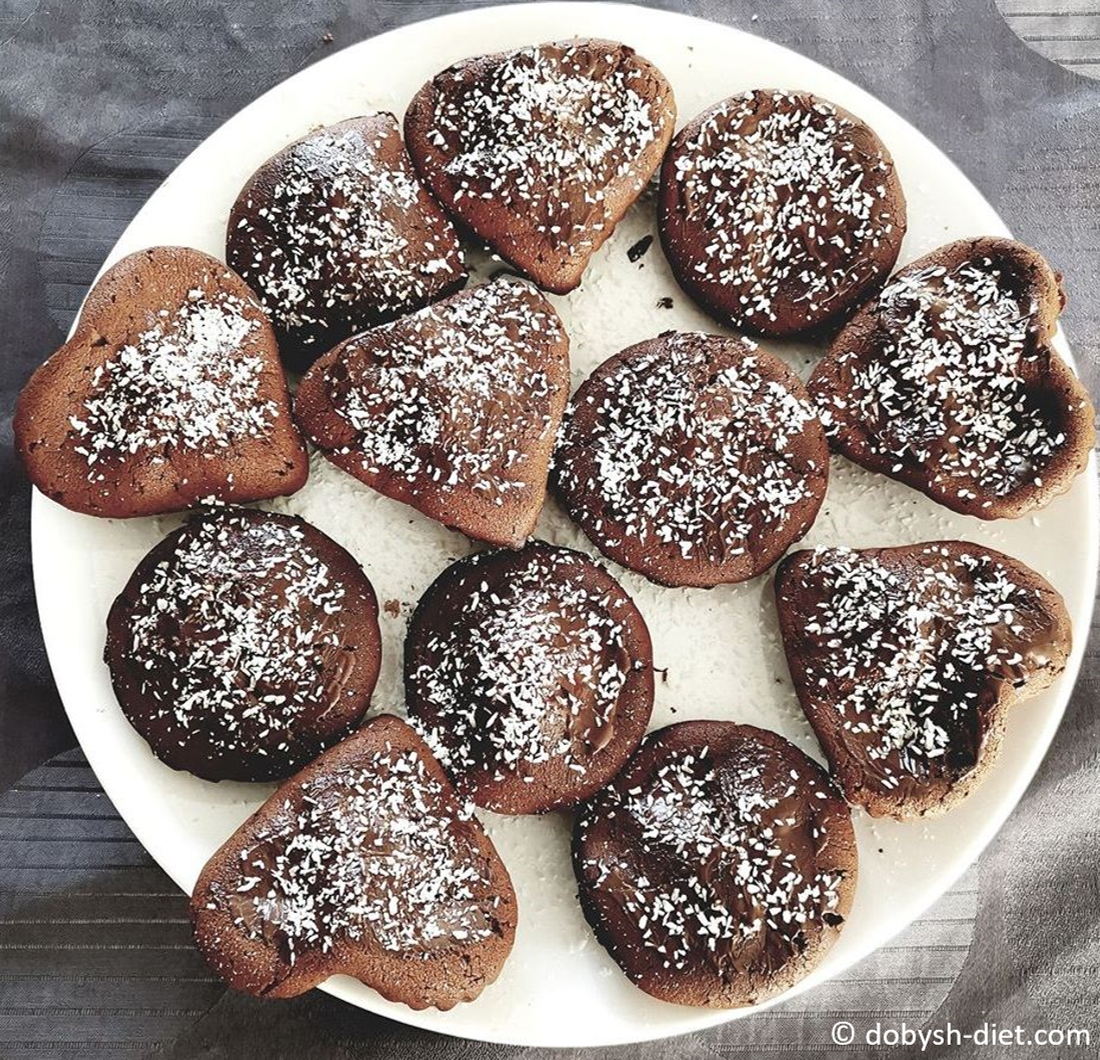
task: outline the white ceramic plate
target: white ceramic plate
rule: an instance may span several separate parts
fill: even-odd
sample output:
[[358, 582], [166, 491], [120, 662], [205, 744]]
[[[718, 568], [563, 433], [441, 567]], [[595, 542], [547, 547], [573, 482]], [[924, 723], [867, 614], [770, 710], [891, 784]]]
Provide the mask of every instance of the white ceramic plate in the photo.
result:
[[[381, 109], [401, 114], [412, 93], [438, 69], [467, 55], [576, 35], [621, 38], [659, 65], [674, 85], [682, 122], [726, 95], [757, 86], [805, 88], [854, 110], [878, 131], [897, 160], [909, 204], [910, 228], [900, 259], [903, 263], [957, 236], [1007, 233], [1002, 221], [961, 173], [921, 134], [849, 81], [781, 47], [724, 26], [654, 10], [597, 3], [544, 3], [473, 11], [405, 27], [334, 54], [276, 87], [224, 125], [183, 162], [146, 204], [114, 248], [110, 260], [152, 244], [186, 244], [222, 256], [225, 220], [240, 186], [261, 160], [316, 125]], [[989, 543], [1040, 569], [1066, 597], [1078, 640], [1066, 676], [1046, 694], [1014, 710], [1000, 761], [968, 804], [934, 823], [876, 823], [857, 813], [861, 866], [856, 905], [840, 941], [798, 992], [833, 976], [887, 941], [945, 891], [994, 835], [1029, 783], [1061, 719], [1082, 655], [1094, 597], [1098, 524], [1094, 468], [1037, 517], [989, 524], [953, 514], [904, 487], [835, 459], [828, 499], [806, 543], [876, 547], [953, 536]], [[141, 842], [179, 885], [189, 892], [205, 860], [270, 790], [262, 786], [206, 783], [163, 767], [128, 726], [115, 702], [101, 657], [106, 611], [141, 556], [179, 520], [102, 521], [67, 512], [39, 495], [34, 498], [33, 541], [38, 602], [51, 665], [75, 732], [108, 795]], [[333, 979], [323, 988], [354, 1004], [417, 1026], [478, 1039], [544, 1046], [596, 1046], [631, 1042], [701, 1029], [748, 1013], [700, 1011], [661, 1003], [634, 989], [594, 940], [578, 909], [568, 857], [569, 818], [509, 819], [486, 816], [487, 823], [516, 882], [521, 915], [515, 950], [500, 978], [475, 1002], [447, 1013], [411, 1011], [346, 978]], [[710, 591], [661, 589], [617, 570], [648, 619], [666, 681], [659, 681], [654, 727], [685, 718], [724, 718], [774, 728], [817, 757], [821, 755], [793, 695], [778, 638], [770, 577]], [[314, 457], [311, 481], [296, 497], [269, 507], [302, 514], [355, 552], [383, 600], [399, 602], [398, 615], [383, 614], [385, 665], [374, 703], [377, 709], [401, 710], [398, 662], [406, 617], [422, 590], [448, 562], [471, 549], [467, 540], [374, 493]], [[657, 243], [633, 264], [626, 250], [655, 227], [651, 194], [635, 205], [588, 270], [582, 290], [555, 300], [571, 336], [574, 383], [624, 346], [672, 328], [721, 330], [690, 305], [673, 282]], [[581, 548], [588, 544], [552, 504], [543, 515], [539, 536]], [[787, 345], [780, 350], [805, 374], [815, 351]], [[478, 280], [494, 265], [474, 255]], [[673, 309], [657, 307], [663, 295], [674, 298]]]

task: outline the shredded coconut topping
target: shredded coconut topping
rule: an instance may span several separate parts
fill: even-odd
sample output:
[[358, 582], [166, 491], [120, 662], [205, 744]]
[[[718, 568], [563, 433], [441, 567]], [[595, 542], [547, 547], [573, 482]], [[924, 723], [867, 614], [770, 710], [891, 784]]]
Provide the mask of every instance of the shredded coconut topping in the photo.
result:
[[892, 234], [899, 220], [890, 206], [892, 164], [882, 155], [871, 132], [823, 101], [807, 95], [755, 92], [729, 99], [709, 113], [694, 133], [676, 146], [675, 176], [685, 221], [707, 233], [698, 255], [677, 242], [676, 255], [687, 254], [686, 265], [701, 281], [736, 291], [740, 318], [777, 320], [777, 304], [806, 303], [816, 316], [825, 316], [831, 301], [870, 280], [875, 267], [873, 251]]
[[469, 63], [442, 77], [452, 79], [437, 92], [428, 142], [450, 156], [443, 169], [455, 184], [454, 201], [460, 212], [465, 199], [492, 200], [527, 218], [552, 246], [572, 256], [592, 247], [592, 236], [606, 226], [605, 202], [609, 186], [630, 175], [642, 151], [656, 139], [666, 103], [662, 96], [647, 99], [654, 82], [626, 50], [602, 53], [588, 43], [573, 47], [539, 45], [508, 53], [487, 70], [482, 62]]
[[551, 399], [555, 389], [544, 365], [546, 347], [562, 339], [561, 325], [549, 305], [527, 285], [501, 280], [480, 285], [451, 299], [351, 340], [327, 376], [333, 408], [357, 432], [356, 445], [336, 452], [354, 455], [368, 474], [390, 473], [404, 478], [416, 488], [428, 483], [436, 490], [472, 489], [486, 492], [500, 506], [505, 495], [525, 488], [526, 449], [552, 431]]
[[989, 705], [988, 676], [1010, 681], [1023, 678], [1029, 667], [1049, 662], [1043, 640], [1049, 633], [1038, 596], [995, 560], [979, 551], [955, 555], [938, 546], [927, 546], [917, 562], [885, 562], [873, 556], [846, 549], [816, 549], [807, 570], [798, 576], [816, 602], [801, 628], [813, 647], [801, 653], [808, 692], [834, 713], [842, 728], [856, 737], [887, 788], [897, 787], [900, 774], [924, 777], [944, 755], [960, 761], [977, 753], [973, 735], [979, 709]]
[[262, 521], [230, 514], [197, 520], [185, 529], [171, 555], [159, 562], [139, 588], [130, 629], [131, 670], [139, 676], [141, 694], [154, 701], [182, 740], [195, 729], [227, 753], [267, 753], [261, 743], [283, 733], [282, 749], [296, 718], [329, 698], [328, 684], [342, 677], [340, 619], [346, 592], [314, 550], [305, 544], [302, 528], [279, 521]]
[[427, 772], [420, 754], [388, 747], [364, 767], [349, 767], [316, 775], [285, 800], [277, 815], [240, 856], [237, 890], [214, 897], [234, 911], [235, 925], [253, 939], [269, 939], [274, 929], [291, 966], [301, 950], [331, 951], [337, 940], [373, 939], [382, 949], [426, 960], [441, 949], [463, 948], [491, 937], [498, 929], [492, 915], [498, 900], [486, 894], [491, 882], [475, 843], [447, 810], [447, 796], [438, 782]]
[[430, 301], [462, 276], [456, 236], [448, 220], [423, 216], [427, 201], [401, 148], [396, 123], [389, 114], [356, 121], [359, 127], [322, 130], [293, 145], [269, 167], [271, 179], [260, 183], [235, 210], [242, 215], [228, 237], [232, 263], [259, 292], [273, 320], [283, 329], [334, 328], [334, 338], [341, 338], [351, 326], [387, 319]]
[[[716, 348], [727, 349], [731, 341], [698, 334], [664, 335], [656, 346], [619, 361], [610, 372], [593, 377], [576, 396], [555, 461], [563, 488], [570, 493], [581, 491], [597, 495], [624, 534], [643, 542], [674, 546], [685, 560], [700, 555], [721, 559], [746, 553], [755, 534], [785, 528], [794, 508], [810, 495], [806, 460], [792, 444], [817, 417], [811, 405], [781, 382], [761, 372], [762, 357], [746, 342], [745, 353], [728, 363], [719, 363]], [[590, 427], [582, 433], [575, 425], [581, 415]], [[595, 412], [578, 412], [578, 402]]]
[[583, 581], [584, 570], [571, 554], [542, 550], [505, 578], [482, 576], [481, 556], [473, 559], [446, 612], [446, 628], [433, 630], [420, 651], [425, 660], [410, 677], [432, 720], [426, 726], [439, 760], [453, 773], [487, 769], [498, 778], [527, 771], [526, 767], [559, 759], [581, 775], [587, 771], [587, 763], [610, 739], [618, 702], [633, 665], [626, 648], [624, 627], [615, 613], [623, 602], [592, 590]]
[[90, 481], [98, 477], [100, 462], [151, 451], [164, 459], [173, 448], [216, 453], [232, 446], [240, 436], [264, 437], [279, 412], [276, 402], [258, 400], [265, 366], [264, 358], [243, 351], [252, 335], [261, 327], [258, 319], [245, 317], [245, 302], [224, 292], [211, 296], [196, 287], [177, 311], [160, 310], [156, 319], [134, 344], [122, 346], [107, 362], [96, 368], [91, 380], [91, 396], [85, 400], [81, 415], [69, 418], [74, 434], [82, 443], [75, 450], [87, 459]]
[[626, 834], [637, 848], [621, 857], [587, 862], [595, 887], [611, 890], [639, 931], [644, 946], [657, 952], [663, 967], [681, 971], [701, 959], [722, 968], [729, 960], [734, 966], [743, 946], [777, 948], [782, 960], [799, 951], [795, 939], [806, 925], [834, 913], [839, 903], [840, 872], [818, 870], [816, 852], [824, 843], [814, 818], [816, 800], [827, 797], [812, 776], [802, 776], [796, 769], [778, 769], [763, 751], [716, 761], [706, 747], [674, 752], [648, 781], [623, 793], [609, 788], [616, 835]]
[[1048, 351], [1035, 337], [1036, 305], [1023, 303], [1016, 283], [986, 257], [949, 268], [938, 266], [899, 273], [880, 293], [877, 310], [880, 322], [872, 358], [853, 350], [840, 350], [838, 370], [850, 377], [850, 385], [823, 402], [822, 419], [833, 434], [851, 421], [867, 432], [867, 444], [872, 455], [889, 461], [894, 474], [908, 468], [921, 468], [937, 483], [949, 484], [960, 498], [974, 500], [983, 495], [1002, 497], [1039, 478], [1042, 470], [1066, 440], [1054, 409], [1033, 393], [1034, 377]]

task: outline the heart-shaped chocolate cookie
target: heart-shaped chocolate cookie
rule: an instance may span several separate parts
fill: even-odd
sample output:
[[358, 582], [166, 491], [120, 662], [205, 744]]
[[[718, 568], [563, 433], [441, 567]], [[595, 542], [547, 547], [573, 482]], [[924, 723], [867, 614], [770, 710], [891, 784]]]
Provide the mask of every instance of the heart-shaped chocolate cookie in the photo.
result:
[[868, 550], [828, 549], [795, 552], [782, 562], [775, 580], [781, 632], [795, 688], [847, 798], [876, 816], [913, 817], [947, 810], [972, 790], [997, 755], [1009, 705], [1040, 692], [1064, 670], [1071, 645], [1071, 625], [1061, 597], [1042, 577], [1020, 562], [988, 548], [955, 540]]
[[465, 60], [438, 74], [412, 99], [404, 120], [408, 151], [426, 183], [447, 210], [476, 235], [542, 287], [561, 294], [576, 288], [592, 254], [606, 239], [653, 174], [673, 133], [676, 111], [671, 87], [659, 70], [628, 47], [613, 41], [582, 39], [541, 45]]
[[196, 249], [157, 246], [122, 259], [96, 283], [85, 302], [73, 337], [36, 371], [21, 393], [14, 423], [17, 450], [34, 484], [46, 495], [73, 511], [105, 517], [144, 516], [184, 510], [203, 500], [246, 502], [292, 494], [304, 484], [309, 470], [305, 449], [291, 418], [287, 386], [271, 325], [248, 285], [222, 263]]
[[1063, 301], [1056, 274], [1036, 251], [1007, 239], [988, 237], [951, 243], [901, 269], [846, 325], [812, 375], [809, 388], [820, 409], [833, 448], [859, 464], [902, 481], [952, 509], [985, 519], [1014, 518], [1043, 506], [1066, 489], [1085, 467], [1095, 439], [1093, 408], [1083, 385], [1050, 344]]
[[475, 818], [464, 815], [444, 771], [415, 731], [395, 716], [381, 714], [284, 784], [212, 855], [194, 888], [191, 909], [196, 943], [214, 971], [232, 987], [260, 997], [296, 997], [336, 974], [352, 975], [388, 999], [416, 1008], [447, 1009], [476, 997], [498, 975], [510, 951], [516, 927], [516, 900], [509, 876], [492, 843]]
[[420, 183], [405, 152], [397, 121], [390, 113], [350, 119], [312, 132], [266, 161], [243, 188], [234, 205], [227, 228], [227, 261], [257, 291], [275, 326], [284, 362], [300, 370], [349, 335], [418, 309], [459, 289], [467, 279], [454, 226]]
[[479, 540], [518, 548], [533, 529], [545, 497], [548, 465], [569, 387], [568, 338], [552, 306], [528, 283], [504, 278], [469, 289], [419, 312], [349, 339], [319, 360], [301, 380], [294, 413], [302, 429], [330, 461], [383, 494], [413, 506], [427, 516]]

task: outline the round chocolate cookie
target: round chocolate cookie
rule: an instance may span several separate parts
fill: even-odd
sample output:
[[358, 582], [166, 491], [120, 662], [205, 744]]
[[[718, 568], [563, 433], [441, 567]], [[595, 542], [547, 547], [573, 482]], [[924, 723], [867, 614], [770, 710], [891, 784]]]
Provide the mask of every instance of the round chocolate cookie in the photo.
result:
[[119, 703], [129, 721], [165, 764], [210, 780], [258, 781], [285, 778], [356, 728], [366, 710], [379, 673], [381, 647], [375, 593], [351, 554], [300, 518], [240, 509], [204, 514], [169, 535], [142, 560], [110, 611], [105, 656]]
[[813, 330], [846, 316], [894, 266], [906, 227], [905, 199], [890, 155], [875, 133], [855, 115], [808, 93], [756, 90], [724, 100], [695, 119], [677, 135], [663, 162], [659, 206], [660, 232], [667, 257], [683, 290], [719, 319], [764, 335], [785, 336]]
[[649, 722], [654, 692], [651, 641], [645, 621], [630, 597], [604, 569], [581, 553], [536, 542], [519, 551], [501, 550], [478, 554], [453, 564], [428, 588], [411, 620], [405, 650], [406, 706], [462, 793], [484, 808], [511, 814], [536, 813], [584, 800], [609, 781], [638, 746]]
[[849, 809], [821, 767], [776, 733], [717, 720], [678, 723], [651, 734], [613, 783], [584, 806], [574, 828], [573, 856], [582, 907], [597, 936], [632, 981], [654, 997], [678, 1004], [722, 1008], [749, 1006], [784, 991], [813, 969], [834, 942], [850, 910], [857, 878], [857, 850]]
[[811, 526], [823, 500], [828, 478], [828, 450], [824, 432], [797, 376], [778, 359], [743, 339], [670, 332], [622, 351], [604, 362], [573, 395], [554, 460], [554, 487], [576, 522], [605, 555], [662, 585], [707, 587], [746, 580], [766, 570]]
[[283, 360], [299, 370], [350, 335], [416, 310], [459, 289], [467, 278], [454, 226], [418, 180], [405, 151], [395, 117], [382, 113], [348, 120], [318, 130], [293, 143], [265, 162], [242, 189], [229, 216], [226, 259], [259, 294], [275, 325]]

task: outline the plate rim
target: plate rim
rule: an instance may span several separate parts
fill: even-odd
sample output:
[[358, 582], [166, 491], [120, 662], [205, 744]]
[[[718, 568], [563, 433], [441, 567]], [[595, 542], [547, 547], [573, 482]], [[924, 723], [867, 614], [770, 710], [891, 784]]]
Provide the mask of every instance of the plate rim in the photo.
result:
[[[511, 18], [535, 7], [548, 18], [602, 9], [625, 17], [684, 23], [697, 32], [720, 30], [784, 53], [807, 69], [824, 72], [843, 81], [875, 109], [886, 112], [943, 163], [983, 201], [1000, 224], [1001, 234], [1012, 235], [995, 208], [952, 158], [912, 122], [847, 75], [782, 44], [734, 26], [695, 15], [612, 0], [551, 0], [478, 7], [422, 18], [361, 39], [320, 58], [279, 81], [217, 125], [175, 168], [148, 197], [111, 248], [91, 286], [116, 259], [130, 229], [139, 222], [159, 192], [210, 140], [247, 115], [263, 109], [269, 97], [286, 90], [288, 85], [351, 51], [399, 37], [423, 34], [427, 26], [441, 27], [454, 22], [475, 22], [506, 14]], [[624, 1045], [675, 1037], [747, 1017], [787, 1001], [839, 975], [888, 943], [897, 932], [860, 947], [825, 978], [811, 973], [782, 994], [749, 1008], [722, 1010], [683, 1009], [685, 1024], [670, 1031], [665, 1025], [639, 1026], [630, 1038], [562, 1039], [551, 1042], [533, 1042], [490, 1031], [473, 1036], [468, 1028], [448, 1029], [444, 1014], [434, 1009], [416, 1010], [388, 1002], [372, 990], [366, 1004], [358, 982], [337, 975], [317, 988], [358, 1008], [410, 1026], [464, 1039], [500, 1044], [554, 1048]], [[995, 811], [967, 841], [965, 854], [959, 857], [943, 887], [929, 894], [914, 916], [926, 911], [946, 893], [982, 854], [1021, 801], [1041, 767], [1064, 718], [1082, 666], [1096, 600], [1100, 551], [1100, 479], [1095, 448], [1081, 476], [1088, 485], [1086, 512], [1091, 530], [1083, 550], [1091, 574], [1087, 578], [1088, 595], [1079, 615], [1073, 615], [1074, 646], [1055, 693], [1056, 704], [1048, 711], [1030, 770], [1014, 778]], [[80, 736], [85, 725], [79, 710], [69, 710], [70, 697], [62, 693], [65, 653], [57, 600], [51, 598], [49, 565], [38, 560], [45, 547], [51, 502], [32, 486], [31, 523], [31, 556], [36, 605], [47, 656], [62, 704], [79, 743], [107, 797], [157, 865], [187, 894], [187, 890], [154, 852], [154, 848], [123, 813], [125, 781], [111, 772], [107, 761], [98, 769]], [[1078, 364], [1064, 342], [1060, 351], [1076, 373]], [[75, 330], [79, 311], [68, 334]]]

